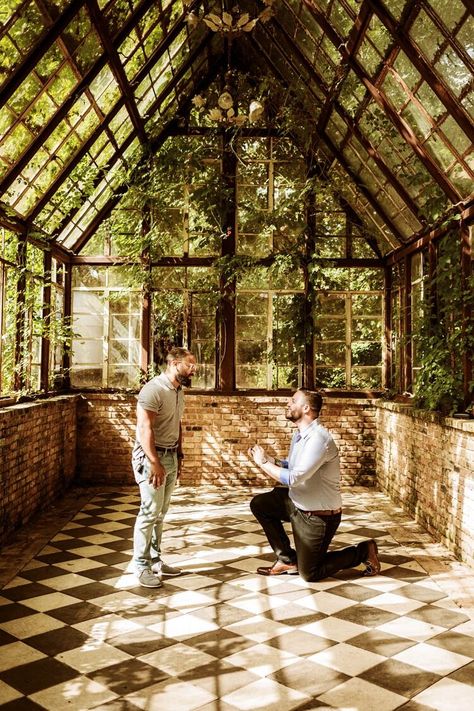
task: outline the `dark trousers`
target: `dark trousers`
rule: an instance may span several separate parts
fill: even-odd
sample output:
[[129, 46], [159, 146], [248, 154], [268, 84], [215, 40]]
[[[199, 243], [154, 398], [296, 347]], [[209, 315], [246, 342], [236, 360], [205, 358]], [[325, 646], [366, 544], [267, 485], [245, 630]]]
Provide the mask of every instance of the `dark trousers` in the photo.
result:
[[[288, 494], [288, 487], [276, 487], [271, 491], [256, 495], [251, 501], [250, 506], [252, 512], [261, 525], [273, 550], [279, 561], [289, 564], [297, 563], [300, 576], [306, 581], [313, 582], [330, 576], [342, 569], [354, 567], [367, 560], [368, 550], [367, 541], [340, 549], [328, 552], [328, 548], [341, 520], [341, 514], [321, 517], [307, 514], [295, 507]], [[294, 549], [291, 544], [282, 522], [290, 522], [294, 541]]]

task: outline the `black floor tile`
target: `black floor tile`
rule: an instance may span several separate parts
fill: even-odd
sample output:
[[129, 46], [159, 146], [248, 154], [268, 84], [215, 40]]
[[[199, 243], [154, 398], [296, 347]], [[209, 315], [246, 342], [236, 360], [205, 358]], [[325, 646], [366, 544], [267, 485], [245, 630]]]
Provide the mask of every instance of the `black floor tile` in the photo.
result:
[[0, 678], [5, 682], [25, 695], [29, 695], [49, 687], [52, 683], [57, 684], [70, 680], [77, 676], [77, 671], [55, 659], [47, 657], [31, 663], [15, 667], [0, 673]]

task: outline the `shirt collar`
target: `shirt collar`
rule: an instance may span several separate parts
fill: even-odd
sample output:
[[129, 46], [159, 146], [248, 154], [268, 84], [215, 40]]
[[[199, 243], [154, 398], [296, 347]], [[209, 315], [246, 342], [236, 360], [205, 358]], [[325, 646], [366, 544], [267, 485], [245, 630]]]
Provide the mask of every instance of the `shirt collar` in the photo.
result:
[[168, 376], [164, 370], [158, 377], [158, 378], [162, 383], [162, 384], [170, 390], [174, 390], [178, 391], [181, 390], [181, 386], [175, 387]]
[[318, 420], [317, 418], [314, 420], [302, 430], [298, 430], [301, 437], [301, 439], [307, 437], [318, 424]]

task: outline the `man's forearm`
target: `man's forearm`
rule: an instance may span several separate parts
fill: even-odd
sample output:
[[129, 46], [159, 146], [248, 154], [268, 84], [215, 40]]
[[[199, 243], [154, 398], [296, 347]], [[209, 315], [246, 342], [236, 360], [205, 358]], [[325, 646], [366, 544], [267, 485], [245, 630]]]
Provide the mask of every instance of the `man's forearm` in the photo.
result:
[[150, 462], [150, 463], [155, 464], [159, 462], [159, 458], [156, 449], [155, 445], [154, 436], [152, 429], [145, 426], [146, 427], [140, 427], [140, 443], [145, 454]]
[[273, 458], [269, 458], [265, 460], [265, 461], [258, 465], [263, 471], [276, 481], [280, 482], [280, 477], [281, 467], [274, 462]]

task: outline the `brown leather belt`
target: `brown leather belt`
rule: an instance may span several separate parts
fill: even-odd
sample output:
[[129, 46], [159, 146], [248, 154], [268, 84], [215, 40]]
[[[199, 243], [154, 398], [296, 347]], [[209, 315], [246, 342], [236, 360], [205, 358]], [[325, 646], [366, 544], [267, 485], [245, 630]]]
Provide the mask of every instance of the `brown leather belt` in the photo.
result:
[[307, 511], [303, 510], [303, 513], [305, 513], [312, 516], [319, 516], [321, 517], [341, 514], [342, 512], [342, 508], [340, 508], [336, 510], [321, 510]]

